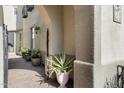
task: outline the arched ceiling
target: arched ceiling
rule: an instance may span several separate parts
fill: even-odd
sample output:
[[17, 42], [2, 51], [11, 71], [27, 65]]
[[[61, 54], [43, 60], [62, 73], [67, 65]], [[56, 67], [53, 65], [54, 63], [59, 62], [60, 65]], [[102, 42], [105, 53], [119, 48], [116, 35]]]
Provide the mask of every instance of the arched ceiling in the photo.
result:
[[51, 20], [47, 12], [47, 11], [43, 5], [36, 5], [37, 10], [42, 14], [45, 22], [45, 24], [49, 26], [51, 24]]

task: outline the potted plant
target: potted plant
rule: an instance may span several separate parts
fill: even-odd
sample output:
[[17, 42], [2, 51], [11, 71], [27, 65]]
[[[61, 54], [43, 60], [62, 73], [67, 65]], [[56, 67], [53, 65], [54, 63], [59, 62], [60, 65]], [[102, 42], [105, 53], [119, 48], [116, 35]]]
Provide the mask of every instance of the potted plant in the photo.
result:
[[31, 61], [31, 50], [30, 49], [26, 49], [25, 56], [25, 60], [27, 61]]
[[31, 50], [27, 48], [22, 48], [21, 50], [21, 54], [23, 58], [27, 61], [31, 61]]
[[39, 66], [41, 63], [41, 54], [39, 50], [33, 50], [31, 56], [32, 65], [37, 66]]
[[24, 59], [25, 58], [26, 50], [26, 48], [21, 48], [21, 55]]
[[56, 73], [57, 80], [60, 85], [59, 87], [63, 88], [64, 86], [65, 88], [66, 83], [67, 83], [69, 78], [69, 74], [72, 70], [73, 66], [73, 62], [75, 58], [67, 55], [65, 53], [61, 53], [61, 54], [54, 55], [52, 59], [48, 60], [48, 63], [49, 61], [51, 65], [50, 70], [50, 76], [54, 73]]

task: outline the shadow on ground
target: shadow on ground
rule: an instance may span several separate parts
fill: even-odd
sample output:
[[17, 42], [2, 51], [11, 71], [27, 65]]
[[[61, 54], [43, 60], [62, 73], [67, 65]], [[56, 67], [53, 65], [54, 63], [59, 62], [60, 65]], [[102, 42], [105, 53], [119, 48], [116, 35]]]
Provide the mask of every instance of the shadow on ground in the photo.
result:
[[[55, 88], [59, 87], [59, 85], [56, 80], [52, 80], [48, 79], [45, 78], [45, 70], [44, 65], [36, 66], [32, 66], [31, 62], [30, 61], [28, 62], [23, 59], [24, 58], [18, 57], [20, 58], [9, 58], [9, 62], [8, 66], [9, 70], [9, 79], [7, 80], [10, 80], [9, 87], [28, 87], [26, 88], [31, 87], [38, 88], [42, 87], [40, 88], [45, 88], [49, 87], [51, 88]], [[74, 87], [73, 86], [73, 81], [71, 80], [69, 80], [68, 84], [67, 82], [67, 87], [70, 88]], [[28, 73], [26, 71], [32, 71]], [[37, 84], [32, 84], [35, 83]], [[16, 85], [15, 83], [16, 81]], [[20, 75], [22, 76], [19, 76]], [[35, 78], [32, 78], [33, 77]]]

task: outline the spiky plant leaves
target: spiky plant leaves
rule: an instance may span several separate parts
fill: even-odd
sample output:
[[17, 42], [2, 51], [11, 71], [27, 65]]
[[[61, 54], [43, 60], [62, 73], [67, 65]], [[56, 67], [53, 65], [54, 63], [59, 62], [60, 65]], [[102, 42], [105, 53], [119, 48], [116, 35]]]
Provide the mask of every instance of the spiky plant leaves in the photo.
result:
[[47, 61], [51, 64], [50, 67], [50, 77], [54, 72], [57, 73], [62, 73], [67, 72], [71, 72], [73, 68], [73, 61], [76, 59], [74, 57], [66, 55], [65, 53], [61, 53], [61, 54], [56, 55], [51, 58], [53, 59], [47, 59]]

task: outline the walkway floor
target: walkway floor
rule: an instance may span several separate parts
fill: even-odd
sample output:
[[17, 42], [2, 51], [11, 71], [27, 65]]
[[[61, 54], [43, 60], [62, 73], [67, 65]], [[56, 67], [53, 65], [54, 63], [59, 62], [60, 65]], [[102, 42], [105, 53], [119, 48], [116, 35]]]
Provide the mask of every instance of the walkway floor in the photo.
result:
[[54, 82], [49, 80], [45, 80], [44, 67], [45, 66], [41, 66], [37, 67], [32, 66], [31, 62], [27, 62], [20, 56], [18, 56], [14, 54], [9, 54], [9, 63], [8, 78], [8, 87], [11, 88], [55, 88], [59, 86], [59, 85], [55, 80]]
[[15, 88], [54, 88], [58, 86], [57, 81], [56, 83], [48, 81], [49, 82], [44, 82], [44, 75], [45, 77], [44, 70], [44, 66], [42, 66], [36, 67], [32, 66], [31, 62], [27, 62], [22, 58], [20, 57], [22, 56], [18, 56], [14, 54], [9, 54], [9, 63], [8, 78], [8, 87]]

